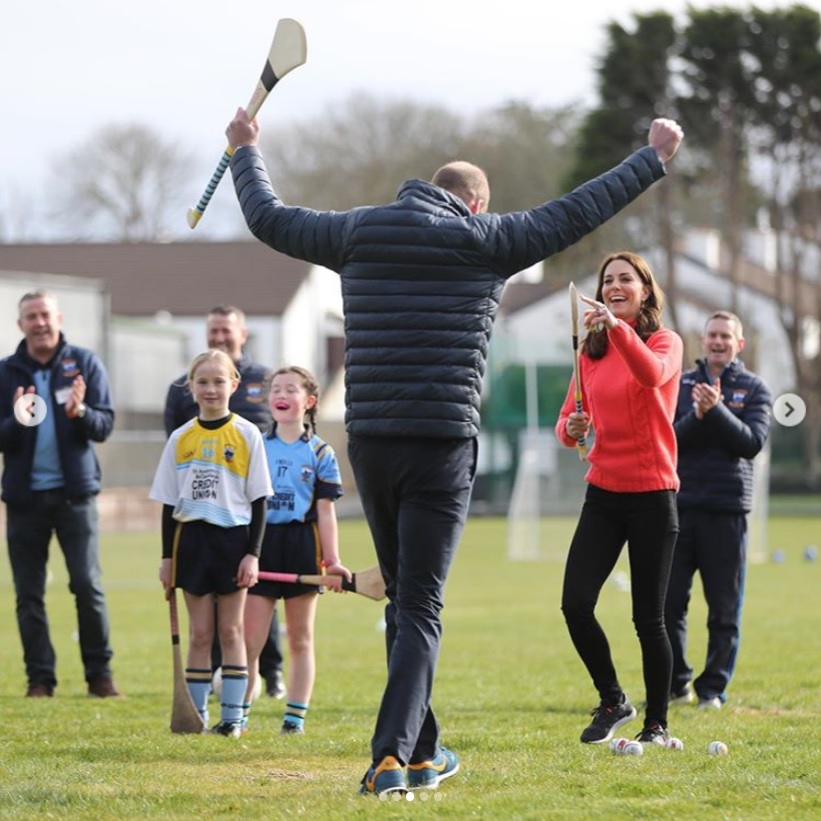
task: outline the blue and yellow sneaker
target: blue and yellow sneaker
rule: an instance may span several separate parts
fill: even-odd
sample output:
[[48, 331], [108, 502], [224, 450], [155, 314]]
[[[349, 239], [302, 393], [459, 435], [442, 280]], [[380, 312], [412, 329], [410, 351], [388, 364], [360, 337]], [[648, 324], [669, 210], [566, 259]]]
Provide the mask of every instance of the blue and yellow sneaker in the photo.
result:
[[458, 756], [452, 751], [444, 747], [440, 747], [439, 753], [433, 759], [416, 764], [408, 764], [407, 784], [409, 789], [416, 789], [421, 788], [434, 789], [444, 780], [454, 775], [459, 771], [460, 765]]
[[386, 756], [378, 765], [370, 767], [363, 778], [359, 792], [362, 795], [380, 795], [395, 792], [400, 792], [404, 793], [408, 791], [408, 787], [404, 771], [399, 761], [392, 756]]

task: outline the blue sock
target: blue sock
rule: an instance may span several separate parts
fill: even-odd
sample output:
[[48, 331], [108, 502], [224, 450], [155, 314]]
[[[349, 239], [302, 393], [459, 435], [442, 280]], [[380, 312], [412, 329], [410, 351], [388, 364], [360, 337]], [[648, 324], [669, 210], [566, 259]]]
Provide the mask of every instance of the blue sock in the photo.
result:
[[309, 704], [287, 701], [284, 717], [284, 722], [300, 728], [304, 728], [304, 718], [309, 708]]
[[241, 724], [243, 716], [243, 704], [248, 681], [248, 673], [247, 666], [237, 666], [223, 665], [222, 674], [221, 722], [233, 724]]
[[212, 672], [211, 669], [186, 668], [185, 673], [186, 683], [193, 702], [196, 708], [202, 717], [205, 725], [209, 723], [208, 701], [208, 697], [211, 691]]

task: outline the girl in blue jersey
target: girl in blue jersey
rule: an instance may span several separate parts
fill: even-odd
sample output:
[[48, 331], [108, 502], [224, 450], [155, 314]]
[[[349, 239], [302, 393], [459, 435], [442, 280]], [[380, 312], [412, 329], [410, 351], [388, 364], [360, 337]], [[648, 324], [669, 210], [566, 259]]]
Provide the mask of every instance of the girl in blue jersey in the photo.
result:
[[[326, 573], [351, 579], [351, 572], [340, 562], [334, 501], [342, 495], [340, 472], [333, 448], [316, 435], [315, 423], [318, 399], [318, 385], [313, 376], [301, 367], [282, 367], [273, 374], [269, 397], [274, 424], [264, 443], [273, 491], [268, 501], [267, 521], [260, 561], [260, 570], [304, 574]], [[245, 606], [245, 638], [248, 658], [249, 678], [244, 708], [246, 724], [257, 672], [257, 662], [266, 639], [277, 599], [284, 598], [290, 659], [286, 709], [281, 733], [302, 733], [315, 678], [314, 629], [318, 590], [316, 586], [260, 581], [249, 593]]]
[[189, 618], [189, 644], [185, 677], [192, 700], [208, 726], [207, 702], [211, 686], [211, 649], [215, 626], [215, 594], [223, 663], [223, 684], [221, 696], [221, 720], [211, 731], [234, 738], [241, 735], [244, 697], [249, 677], [243, 633], [243, 615], [247, 589], [256, 583], [266, 515], [266, 501], [272, 490], [261, 433], [255, 425], [228, 410], [229, 399], [239, 384], [239, 375], [229, 355], [214, 348], [196, 356], [189, 369], [188, 384], [199, 408], [199, 415], [174, 431], [166, 444], [149, 495], [163, 504], [161, 582], [168, 597], [173, 587], [182, 588]]

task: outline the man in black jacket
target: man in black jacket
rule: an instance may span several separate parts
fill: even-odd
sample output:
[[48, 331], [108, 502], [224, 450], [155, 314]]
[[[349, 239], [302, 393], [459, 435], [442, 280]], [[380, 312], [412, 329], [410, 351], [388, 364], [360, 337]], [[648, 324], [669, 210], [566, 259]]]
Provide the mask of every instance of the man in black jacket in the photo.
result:
[[[264, 434], [268, 433], [273, 423], [267, 395], [269, 372], [266, 367], [251, 360], [242, 350], [248, 336], [244, 312], [235, 305], [214, 307], [206, 318], [206, 341], [209, 349], [219, 349], [228, 354], [235, 363], [240, 376], [240, 384], [230, 399], [229, 409], [258, 426]], [[265, 679], [267, 695], [280, 699], [285, 695], [278, 617], [275, 609], [268, 640], [260, 656], [260, 675]], [[167, 436], [198, 414], [198, 409], [187, 384], [187, 374], [182, 374], [168, 389], [164, 414], [164, 423]], [[219, 643], [215, 636], [212, 662], [214, 671], [221, 666]]]
[[683, 134], [675, 122], [657, 119], [651, 126], [648, 146], [633, 154], [622, 165], [562, 198], [520, 213], [486, 214], [491, 192], [484, 171], [466, 162], [453, 162], [438, 170], [431, 181], [406, 181], [394, 203], [342, 212], [320, 212], [284, 205], [272, 190], [257, 143], [259, 127], [241, 108], [227, 128], [235, 187], [246, 221], [255, 236], [280, 252], [340, 273], [346, 326], [346, 426], [350, 461], [390, 600], [386, 608], [388, 679], [372, 738], [371, 765], [362, 780], [361, 793], [379, 794], [437, 785], [460, 769], [457, 755], [439, 744], [439, 726], [429, 703], [440, 645], [444, 583], [465, 523], [475, 472], [480, 399], [491, 330], [506, 280], [515, 273], [571, 245], [618, 212], [664, 174], [663, 163], [675, 154]]
[[[678, 471], [681, 483], [677, 499], [680, 526], [669, 583], [665, 609], [665, 620], [673, 651], [672, 702], [688, 703], [694, 700], [693, 687], [701, 708], [719, 709], [726, 700], [726, 689], [733, 674], [738, 650], [746, 564], [747, 518], [753, 503], [753, 461], [766, 442], [770, 430], [772, 397], [768, 386], [736, 357], [745, 347], [741, 320], [729, 311], [716, 311], [708, 318], [701, 341], [705, 356], [694, 369], [683, 373], [674, 426], [679, 450]], [[687, 613], [695, 571], [699, 571], [708, 607], [708, 644], [704, 671], [691, 683], [694, 670], [685, 659], [687, 636]]]
[[101, 472], [92, 443], [106, 441], [114, 426], [114, 411], [105, 367], [92, 351], [69, 344], [61, 332], [62, 320], [54, 294], [42, 290], [24, 294], [19, 303], [18, 325], [24, 337], [14, 354], [0, 361], [0, 451], [3, 455], [2, 497], [7, 506], [7, 539], [16, 597], [16, 611], [28, 682], [27, 697], [52, 697], [57, 684], [55, 651], [51, 642], [45, 604], [45, 591], [50, 540], [55, 533], [69, 573], [69, 587], [76, 600], [79, 642], [89, 696], [120, 697], [111, 675], [110, 662], [113, 654], [109, 639], [109, 620], [101, 576], [96, 496], [101, 490]]

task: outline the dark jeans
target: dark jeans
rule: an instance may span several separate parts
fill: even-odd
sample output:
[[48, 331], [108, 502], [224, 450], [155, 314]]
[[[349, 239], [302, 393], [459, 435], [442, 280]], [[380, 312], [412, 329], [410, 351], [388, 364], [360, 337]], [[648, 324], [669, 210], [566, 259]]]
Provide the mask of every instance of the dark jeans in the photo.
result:
[[632, 617], [641, 648], [643, 672], [647, 701], [646, 722], [657, 721], [666, 727], [672, 668], [672, 654], [664, 622], [664, 603], [678, 526], [674, 491], [659, 491], [640, 493], [615, 493], [590, 485], [567, 558], [562, 597], [562, 608], [572, 641], [590, 675], [602, 701], [614, 703], [620, 699], [623, 691], [618, 681], [607, 637], [593, 613], [601, 590], [614, 567], [623, 547], [627, 543], [631, 579]]
[[66, 499], [62, 490], [36, 492], [30, 505], [22, 506], [8, 505], [7, 510], [7, 534], [9, 554], [16, 594], [16, 612], [23, 649], [28, 682], [56, 686], [56, 655], [49, 636], [49, 627], [44, 602], [50, 541], [54, 533], [64, 555], [69, 577], [69, 589], [75, 598], [78, 622], [79, 642], [86, 680], [111, 674], [109, 663], [113, 654], [109, 642], [109, 622], [101, 579], [96, 498], [92, 497], [75, 500]]
[[704, 670], [693, 682], [696, 693], [703, 699], [718, 697], [724, 702], [726, 689], [734, 672], [740, 638], [740, 625], [746, 568], [747, 518], [745, 514], [687, 509], [680, 511], [681, 528], [677, 542], [668, 591], [665, 618], [673, 652], [673, 670], [672, 687], [674, 691], [681, 690], [691, 679], [694, 671], [685, 658], [687, 639], [687, 614], [694, 574], [699, 571], [708, 608], [708, 643]]
[[442, 632], [440, 613], [443, 606], [443, 588], [465, 524], [475, 473], [477, 446], [475, 440], [350, 437], [348, 447], [350, 460], [386, 586], [389, 603], [385, 610], [388, 677], [372, 740], [372, 757], [375, 763], [390, 754], [403, 763], [418, 763], [436, 756], [439, 744], [439, 726], [430, 703]]

